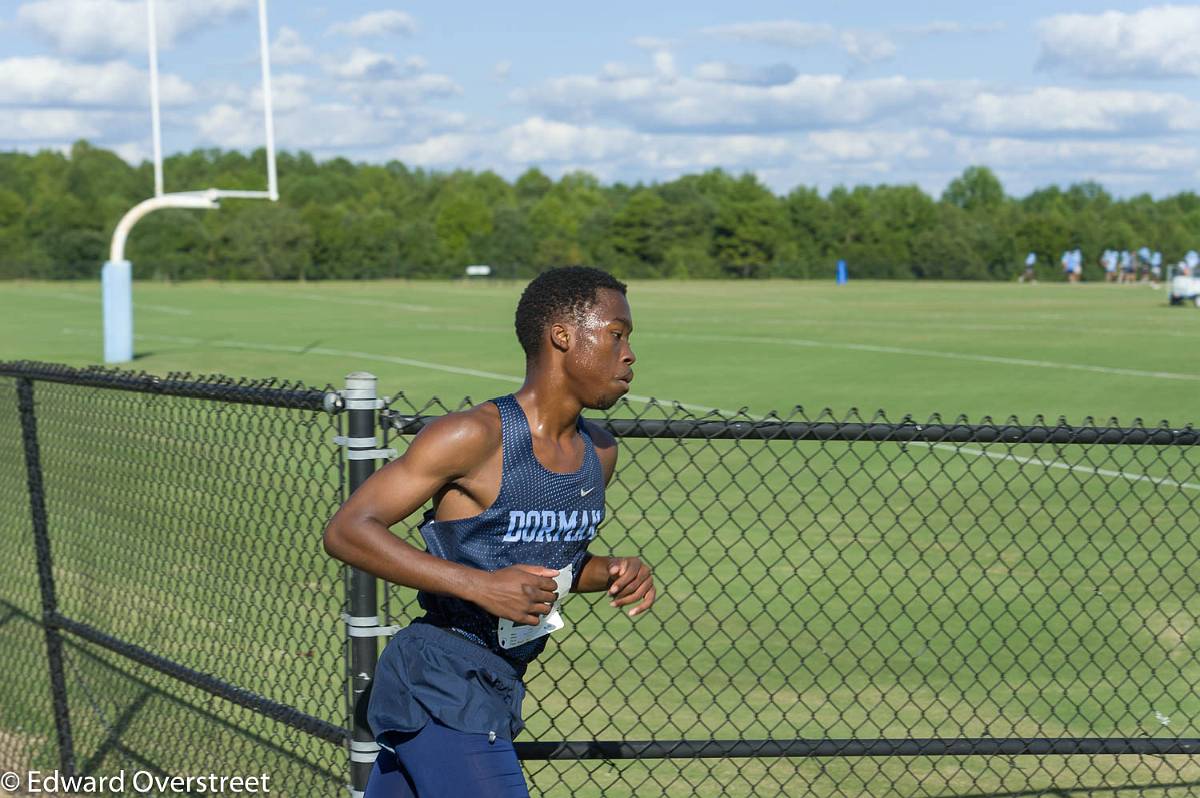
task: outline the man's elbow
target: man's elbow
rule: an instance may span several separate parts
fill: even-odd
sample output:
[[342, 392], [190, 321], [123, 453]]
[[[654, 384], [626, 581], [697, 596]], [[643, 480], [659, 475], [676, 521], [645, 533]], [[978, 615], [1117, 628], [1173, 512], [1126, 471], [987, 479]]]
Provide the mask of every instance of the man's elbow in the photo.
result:
[[330, 557], [346, 562], [346, 553], [349, 549], [348, 532], [339, 513], [334, 516], [325, 527], [322, 538], [323, 549]]

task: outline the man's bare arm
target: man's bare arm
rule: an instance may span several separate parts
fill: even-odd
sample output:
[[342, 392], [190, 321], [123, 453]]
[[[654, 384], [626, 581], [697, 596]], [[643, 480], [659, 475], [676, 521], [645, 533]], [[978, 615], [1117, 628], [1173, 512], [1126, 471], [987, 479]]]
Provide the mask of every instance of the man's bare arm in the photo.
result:
[[[582, 593], [607, 591], [612, 598], [611, 605], [617, 608], [640, 600], [640, 605], [630, 610], [630, 616], [634, 617], [649, 610], [656, 598], [656, 592], [650, 567], [637, 557], [593, 556], [587, 559], [573, 592]], [[606, 430], [590, 423], [590, 430], [602, 468], [605, 484], [609, 484], [615, 472], [618, 451], [616, 439]]]
[[555, 599], [555, 570], [533, 565], [516, 565], [491, 573], [445, 560], [420, 550], [390, 533], [390, 527], [413, 514], [443, 487], [476, 471], [496, 449], [495, 434], [484, 420], [468, 412], [437, 419], [419, 433], [403, 456], [380, 469], [358, 488], [327, 524], [323, 537], [324, 551], [341, 561], [393, 583], [471, 601], [495, 615], [522, 623], [536, 624]]

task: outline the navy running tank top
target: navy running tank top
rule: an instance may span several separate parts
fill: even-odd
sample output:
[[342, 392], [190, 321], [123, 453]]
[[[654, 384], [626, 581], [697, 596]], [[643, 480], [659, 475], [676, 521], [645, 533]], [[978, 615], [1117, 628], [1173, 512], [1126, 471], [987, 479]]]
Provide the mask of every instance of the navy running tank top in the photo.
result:
[[[500, 490], [493, 504], [475, 517], [445, 521], [435, 521], [433, 509], [427, 511], [419, 528], [429, 553], [447, 560], [491, 572], [516, 564], [532, 564], [560, 570], [571, 566], [573, 589], [589, 556], [587, 549], [605, 515], [603, 470], [581, 415], [576, 425], [584, 441], [584, 459], [579, 470], [561, 475], [544, 467], [534, 455], [531, 433], [525, 412], [512, 394], [491, 400], [500, 409], [502, 439], [502, 466]], [[417, 599], [427, 615], [419, 620], [456, 632], [517, 665], [520, 671], [544, 650], [549, 634], [506, 650], [499, 644], [499, 618], [460, 598], [420, 591]], [[569, 626], [571, 615], [563, 613]]]

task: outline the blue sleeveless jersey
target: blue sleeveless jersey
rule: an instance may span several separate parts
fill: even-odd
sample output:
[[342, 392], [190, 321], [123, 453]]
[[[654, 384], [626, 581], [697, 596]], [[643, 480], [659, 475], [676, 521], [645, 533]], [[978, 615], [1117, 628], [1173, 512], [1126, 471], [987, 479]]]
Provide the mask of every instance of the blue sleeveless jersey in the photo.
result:
[[[598, 456], [581, 416], [577, 427], [584, 440], [584, 458], [580, 470], [563, 475], [546, 469], [534, 456], [530, 428], [524, 411], [512, 395], [492, 399], [500, 411], [502, 436], [502, 473], [499, 493], [491, 507], [471, 518], [437, 522], [432, 509], [426, 513], [419, 530], [431, 555], [490, 572], [518, 564], [539, 565], [555, 569], [573, 567], [573, 589], [588, 557], [587, 548], [604, 518], [604, 479]], [[498, 618], [474, 604], [455, 597], [420, 591], [418, 601], [427, 614], [419, 621], [454, 631], [517, 665], [520, 671], [543, 651], [549, 635], [506, 650], [498, 642]], [[570, 626], [570, 604], [563, 613]]]

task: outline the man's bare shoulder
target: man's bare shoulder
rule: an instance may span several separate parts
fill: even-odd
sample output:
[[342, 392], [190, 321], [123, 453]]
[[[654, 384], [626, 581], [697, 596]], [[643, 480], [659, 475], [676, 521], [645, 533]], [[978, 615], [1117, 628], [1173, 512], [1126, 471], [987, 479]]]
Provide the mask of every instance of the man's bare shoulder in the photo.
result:
[[596, 422], [591, 420], [585, 419], [585, 426], [589, 435], [597, 449], [612, 449], [617, 446], [617, 442], [615, 438], [607, 428]]
[[409, 452], [412, 456], [423, 458], [429, 457], [454, 466], [453, 470], [460, 474], [465, 474], [494, 455], [501, 445], [501, 427], [499, 411], [494, 403], [487, 402], [465, 410], [449, 413], [428, 423], [415, 438]]
[[604, 427], [598, 423], [585, 419], [585, 426], [595, 448], [597, 456], [601, 464], [606, 484], [611, 478], [617, 461], [617, 443], [615, 437]]

